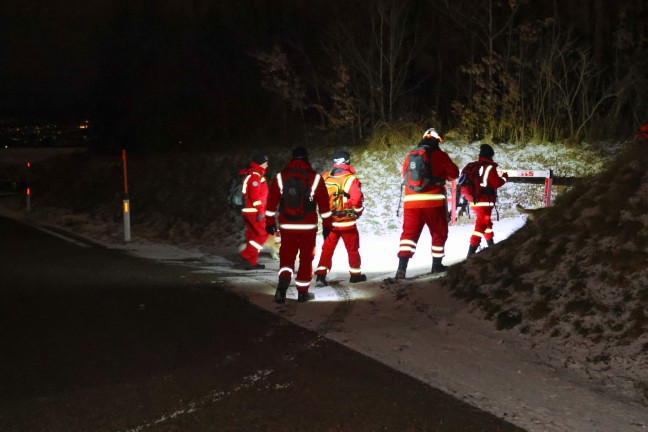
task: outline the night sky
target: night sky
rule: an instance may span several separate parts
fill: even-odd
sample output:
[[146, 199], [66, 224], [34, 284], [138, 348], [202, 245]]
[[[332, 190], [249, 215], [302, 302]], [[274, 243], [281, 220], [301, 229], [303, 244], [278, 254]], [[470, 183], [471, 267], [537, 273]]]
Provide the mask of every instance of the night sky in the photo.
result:
[[[370, 13], [365, 1], [229, 0], [93, 0], [82, 2], [70, 0], [3, 0], [0, 4], [0, 117], [36, 117], [91, 118], [96, 120], [98, 129], [111, 134], [113, 139], [139, 141], [138, 132], [156, 140], [167, 134], [192, 140], [199, 128], [202, 136], [241, 136], [251, 127], [272, 130], [278, 123], [275, 104], [260, 84], [259, 69], [253, 55], [279, 44], [293, 52], [293, 66], [305, 77], [331, 68], [331, 55], [325, 59], [323, 47], [335, 22], [345, 22], [360, 38], [371, 32], [363, 21]], [[470, 22], [453, 21], [441, 13], [442, 0], [412, 0], [407, 2], [421, 26], [420, 36], [429, 41], [412, 64], [409, 85], [417, 85], [417, 99], [409, 107], [419, 110], [449, 106], [451, 100], [467, 89], [467, 83], [460, 73], [469, 42], [463, 25]], [[618, 6], [599, 0], [576, 0], [558, 11], [574, 32], [599, 43], [597, 55], [604, 56], [613, 35], [613, 21], [590, 18], [619, 16]], [[528, 2], [524, 13], [528, 19], [539, 19], [549, 13], [554, 1]], [[481, 17], [483, 1], [457, 0], [463, 8]], [[432, 85], [432, 79], [443, 81]]]
[[76, 2], [72, 1], [37, 2], [29, 0], [18, 2], [4, 1], [0, 11], [2, 22], [0, 28], [1, 50], [0, 89], [2, 93], [2, 114], [37, 112], [45, 114], [49, 112], [65, 112], [87, 95], [99, 75], [97, 56], [92, 47], [95, 34], [105, 27], [109, 18], [109, 1]]
[[[0, 7], [0, 116], [4, 118], [26, 118], [75, 120], [79, 118], [93, 118], [95, 131], [128, 147], [144, 139], [159, 142], [169, 140], [189, 142], [220, 137], [246, 136], [247, 130], [272, 129], [276, 124], [266, 91], [261, 88], [258, 68], [252, 54], [269, 48], [271, 44], [292, 37], [299, 32], [310, 34], [320, 10], [327, 2], [261, 1], [200, 1], [170, 0], [164, 1], [92, 0], [85, 2], [66, 0], [42, 1], [3, 1]], [[301, 38], [304, 47], [317, 42], [317, 36]]]

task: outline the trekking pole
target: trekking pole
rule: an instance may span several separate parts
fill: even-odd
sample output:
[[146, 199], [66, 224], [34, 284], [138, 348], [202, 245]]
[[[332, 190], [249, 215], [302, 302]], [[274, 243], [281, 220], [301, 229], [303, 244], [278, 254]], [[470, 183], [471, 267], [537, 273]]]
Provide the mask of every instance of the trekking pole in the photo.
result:
[[404, 183], [402, 183], [401, 186], [400, 196], [397, 208], [396, 216], [399, 217], [399, 212], [402, 202], [404, 186]]

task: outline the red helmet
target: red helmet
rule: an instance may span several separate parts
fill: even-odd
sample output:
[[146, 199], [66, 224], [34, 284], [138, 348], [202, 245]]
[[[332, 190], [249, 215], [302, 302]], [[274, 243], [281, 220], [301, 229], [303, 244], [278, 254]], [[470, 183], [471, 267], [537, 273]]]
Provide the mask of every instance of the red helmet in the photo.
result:
[[648, 141], [648, 122], [640, 127], [635, 137], [636, 140]]

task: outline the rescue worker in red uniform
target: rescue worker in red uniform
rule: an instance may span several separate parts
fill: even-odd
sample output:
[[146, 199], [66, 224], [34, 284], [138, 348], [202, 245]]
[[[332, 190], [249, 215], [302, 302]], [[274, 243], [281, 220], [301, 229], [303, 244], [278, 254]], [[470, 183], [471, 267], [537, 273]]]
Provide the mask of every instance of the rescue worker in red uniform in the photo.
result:
[[[280, 265], [278, 277], [278, 284], [275, 294], [275, 302], [280, 304], [285, 303], [286, 293], [295, 270], [295, 262], [298, 252], [300, 264], [295, 279], [295, 283], [298, 293], [298, 302], [304, 302], [314, 299], [314, 295], [308, 291], [313, 276], [312, 267], [315, 252], [318, 223], [318, 212], [322, 220], [324, 240], [332, 230], [332, 222], [327, 189], [320, 175], [313, 170], [308, 160], [307, 150], [301, 146], [293, 150], [292, 159], [275, 178], [270, 187], [266, 211], [266, 232], [272, 236], [276, 231], [276, 219], [281, 232]], [[302, 204], [300, 209], [295, 204], [295, 195]]]
[[486, 143], [480, 146], [479, 158], [477, 162], [481, 165], [479, 169], [480, 187], [480, 194], [474, 198], [477, 202], [471, 202], [470, 205], [476, 217], [474, 230], [470, 238], [470, 243], [467, 256], [470, 256], [476, 252], [480, 245], [482, 238], [486, 240], [487, 246], [490, 247], [494, 245], [494, 235], [491, 214], [496, 202], [497, 196], [496, 190], [505, 184], [508, 179], [508, 173], [503, 173], [501, 177], [497, 171], [498, 164], [493, 161], [494, 151], [492, 147]]
[[265, 229], [265, 220], [266, 204], [268, 196], [268, 185], [265, 176], [268, 165], [268, 157], [264, 155], [255, 155], [251, 161], [242, 185], [242, 193], [245, 199], [245, 204], [242, 210], [242, 214], [246, 227], [245, 237], [246, 241], [246, 246], [244, 250], [239, 253], [244, 266], [246, 270], [261, 269], [265, 269], [264, 265], [258, 263], [259, 253], [263, 247], [268, 235]]
[[341, 151], [334, 154], [333, 159], [334, 165], [331, 171], [323, 173], [322, 177], [328, 189], [330, 209], [332, 213], [332, 230], [323, 243], [319, 263], [316, 269], [316, 286], [327, 286], [326, 274], [332, 269], [332, 258], [339, 240], [342, 239], [347, 250], [350, 276], [350, 282], [354, 283], [366, 281], [366, 275], [361, 273], [361, 259], [359, 251], [359, 236], [356, 221], [363, 213], [363, 196], [359, 179], [355, 175], [356, 171], [350, 164], [349, 152]]
[[399, 263], [396, 275], [397, 279], [405, 278], [407, 266], [410, 258], [414, 255], [423, 227], [427, 225], [432, 238], [432, 260], [431, 273], [438, 273], [446, 271], [447, 267], [442, 264], [442, 260], [445, 255], [445, 245], [448, 234], [448, 224], [445, 182], [458, 178], [459, 169], [446, 153], [439, 149], [439, 143], [443, 142], [442, 138], [432, 127], [423, 133], [423, 137], [415, 150], [421, 148], [426, 149], [428, 157], [427, 164], [432, 177], [420, 191], [414, 191], [407, 186], [409, 157], [405, 159], [402, 170], [403, 174], [405, 195], [404, 199], [403, 228], [400, 240], [398, 256]]

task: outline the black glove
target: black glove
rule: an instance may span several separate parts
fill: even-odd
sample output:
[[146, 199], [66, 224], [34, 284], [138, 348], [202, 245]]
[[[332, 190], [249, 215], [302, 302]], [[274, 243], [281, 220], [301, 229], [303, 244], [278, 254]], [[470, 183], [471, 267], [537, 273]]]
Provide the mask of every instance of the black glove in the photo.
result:
[[265, 230], [269, 235], [274, 235], [274, 234], [276, 231], [276, 227], [273, 223], [273, 225], [266, 225]]
[[332, 230], [329, 228], [323, 228], [322, 234], [324, 239], [328, 239], [327, 238]]
[[265, 217], [266, 216], [262, 213], [259, 213], [257, 216], [257, 222], [258, 222], [262, 221]]

